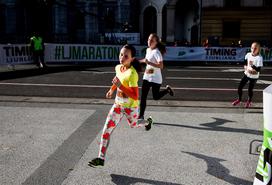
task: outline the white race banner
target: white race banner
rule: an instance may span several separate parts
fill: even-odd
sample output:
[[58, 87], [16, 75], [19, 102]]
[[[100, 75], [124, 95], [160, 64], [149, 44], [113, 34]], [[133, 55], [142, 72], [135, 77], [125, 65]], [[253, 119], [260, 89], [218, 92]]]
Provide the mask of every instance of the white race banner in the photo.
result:
[[165, 61], [189, 61], [187, 60], [193, 61], [197, 61], [204, 60], [205, 58], [205, 50], [201, 47], [168, 47], [167, 46], [165, 55], [163, 57]]
[[0, 44], [0, 65], [3, 65], [7, 63], [4, 61], [4, 54], [2, 49], [3, 47], [4, 46]]
[[69, 44], [48, 44], [45, 51], [45, 61], [54, 62], [90, 62], [94, 61], [94, 62], [98, 61], [105, 62], [118, 61], [119, 56], [119, 52], [121, 48], [121, 46], [115, 45], [95, 45]]
[[[45, 46], [45, 61], [52, 63], [63, 63], [61, 62], [70, 63], [75, 63], [102, 62], [114, 62], [118, 61], [121, 45], [100, 45], [78, 44], [58, 44], [47, 43]], [[243, 48], [221, 47], [211, 47], [207, 48], [203, 47], [166, 47], [166, 53], [164, 56], [164, 60], [173, 62], [194, 61], [203, 61], [226, 62], [239, 62], [244, 61], [244, 57], [246, 53], [250, 51], [250, 48]], [[5, 45], [0, 45], [0, 64], [24, 64], [33, 62], [30, 50], [30, 46], [25, 44], [9, 44]], [[272, 49], [262, 48], [261, 53], [264, 59], [264, 62], [272, 62]], [[136, 50], [136, 57], [140, 59], [144, 57], [146, 50], [146, 46], [135, 46]]]
[[205, 61], [230, 61], [228, 62], [237, 61], [244, 61], [244, 60], [246, 53], [246, 48], [242, 48], [224, 47], [208, 47], [210, 48], [205, 48]]
[[0, 64], [10, 64], [14, 65], [21, 64], [31, 63], [33, 62], [30, 50], [30, 46], [25, 44], [7, 44], [5, 45], [0, 45], [0, 50], [1, 58], [0, 56], [1, 61]]
[[218, 61], [216, 62], [227, 61], [231, 62], [234, 61], [243, 61], [246, 53], [246, 49], [245, 48], [215, 47], [211, 47], [207, 48], [203, 47], [167, 47], [167, 51], [164, 57], [164, 60], [169, 61]]

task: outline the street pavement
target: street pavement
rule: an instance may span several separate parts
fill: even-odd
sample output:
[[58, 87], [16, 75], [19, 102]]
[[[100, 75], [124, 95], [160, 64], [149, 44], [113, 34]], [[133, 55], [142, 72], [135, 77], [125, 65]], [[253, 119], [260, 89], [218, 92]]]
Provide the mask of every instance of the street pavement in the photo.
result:
[[[234, 108], [230, 103], [236, 96], [237, 87], [240, 79], [243, 74], [241, 65], [167, 66], [163, 71], [164, 80], [163, 87], [170, 83], [175, 91], [175, 97], [165, 96], [161, 101], [153, 101], [150, 92], [146, 116], [150, 115], [154, 118], [155, 122], [151, 130], [146, 132], [143, 128], [135, 129], [130, 128], [124, 118], [115, 130], [112, 136], [104, 167], [92, 168], [87, 165], [92, 158], [97, 157], [101, 132], [108, 112], [114, 100], [105, 100], [105, 93], [111, 84], [111, 80], [114, 75], [114, 66], [51, 66], [46, 70], [39, 70], [31, 65], [16, 67], [15, 71], [9, 68], [0, 68], [0, 185], [7, 185], [98, 185], [106, 185], [110, 184], [123, 185], [139, 184], [170, 185], [247, 185], [252, 184], [258, 160], [258, 147], [261, 143], [263, 123], [262, 98], [262, 90], [271, 84], [272, 69], [269, 65], [263, 68], [261, 77], [255, 89], [253, 108], [244, 109], [242, 105]], [[246, 88], [244, 98], [246, 100]], [[142, 83], [141, 77], [139, 83]]]
[[0, 106], [0, 185], [15, 185], [19, 184], [30, 185], [56, 184], [69, 185], [106, 185], [110, 184], [121, 185], [139, 184], [170, 185], [225, 185], [229, 184], [242, 185], [252, 185], [258, 158], [256, 147], [261, 143], [255, 142], [250, 153], [250, 142], [254, 140], [262, 140], [262, 109], [226, 108], [210, 108], [158, 106], [148, 106], [146, 115], [150, 115], [154, 118], [155, 122], [151, 130], [146, 132], [143, 128], [130, 128], [124, 118], [112, 135], [104, 167], [92, 168], [87, 165], [92, 158], [97, 157], [101, 133], [110, 105], [101, 105], [72, 103], [55, 103], [15, 102], [1, 101]]
[[[114, 66], [97, 67], [97, 65], [89, 66], [54, 66], [50, 65], [48, 70], [39, 70], [34, 66], [28, 65], [28, 68], [24, 70], [8, 71], [7, 70], [0, 73], [0, 96], [29, 96], [52, 97], [84, 98], [99, 99], [104, 99], [106, 92], [111, 85], [112, 78], [114, 77]], [[166, 96], [162, 100], [193, 101], [217, 101], [230, 102], [237, 97], [237, 88], [240, 80], [243, 75], [243, 65], [221, 65], [187, 66], [177, 66], [167, 65], [163, 71], [163, 80], [162, 89], [167, 84], [171, 85], [175, 91], [175, 97]], [[272, 66], [265, 66], [262, 71], [260, 79], [256, 85], [254, 92], [253, 102], [262, 103], [262, 90], [272, 83]], [[244, 90], [244, 102], [247, 98], [247, 85]], [[139, 83], [140, 87], [142, 83], [142, 75], [140, 75]], [[152, 99], [151, 92], [148, 99]]]

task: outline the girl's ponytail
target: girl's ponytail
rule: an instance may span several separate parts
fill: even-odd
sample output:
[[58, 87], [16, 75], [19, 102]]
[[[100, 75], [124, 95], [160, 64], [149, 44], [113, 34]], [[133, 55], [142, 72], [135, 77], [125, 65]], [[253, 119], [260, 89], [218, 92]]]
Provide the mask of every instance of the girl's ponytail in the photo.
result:
[[161, 42], [160, 41], [157, 45], [158, 50], [160, 51], [163, 56], [166, 52], [166, 46]]
[[139, 61], [139, 59], [138, 61], [135, 57], [131, 64], [135, 69], [138, 73], [142, 72], [142, 66]]

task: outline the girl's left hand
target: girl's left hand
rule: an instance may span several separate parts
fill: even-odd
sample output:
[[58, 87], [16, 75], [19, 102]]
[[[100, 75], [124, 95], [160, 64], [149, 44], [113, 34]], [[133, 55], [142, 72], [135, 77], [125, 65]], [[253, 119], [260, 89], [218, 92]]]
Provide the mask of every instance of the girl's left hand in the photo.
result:
[[121, 85], [121, 83], [118, 77], [116, 76], [115, 76], [112, 81], [112, 83], [118, 87], [122, 86]]
[[150, 65], [150, 62], [146, 59], [145, 58], [145, 63], [148, 65]]
[[106, 98], [108, 99], [112, 98], [113, 91], [111, 90], [109, 90], [106, 94]]

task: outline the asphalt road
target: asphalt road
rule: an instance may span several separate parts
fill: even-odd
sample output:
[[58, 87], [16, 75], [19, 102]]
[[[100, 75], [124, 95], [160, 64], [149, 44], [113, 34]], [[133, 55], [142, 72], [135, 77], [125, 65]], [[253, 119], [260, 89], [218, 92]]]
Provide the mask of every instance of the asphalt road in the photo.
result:
[[[63, 97], [86, 98], [105, 98], [105, 94], [111, 84], [111, 81], [114, 76], [114, 66], [101, 67], [79, 66], [52, 66], [48, 69], [43, 71], [37, 69], [33, 66], [28, 66], [28, 68], [15, 71], [8, 71], [0, 70], [0, 95], [19, 96]], [[192, 66], [166, 66], [163, 72], [163, 81], [162, 88], [164, 88], [166, 84], [170, 84], [175, 91], [175, 97], [165, 96], [163, 100], [194, 101], [219, 101], [230, 102], [237, 97], [237, 87], [241, 78], [243, 75], [243, 66], [239, 65], [214, 65]], [[253, 101], [258, 102], [262, 102], [262, 90], [272, 83], [272, 67], [264, 67], [261, 73], [261, 77], [256, 86]], [[245, 88], [244, 99], [247, 100], [247, 85]], [[142, 79], [142, 75], [141, 73], [139, 84], [141, 87]], [[153, 99], [150, 92], [149, 99]]]
[[254, 142], [250, 152], [250, 141], [262, 139], [262, 110], [246, 109], [166, 107], [147, 107], [146, 115], [151, 115], [155, 121], [151, 131], [146, 131], [142, 128], [130, 128], [125, 119], [122, 120], [112, 135], [104, 167], [92, 168], [87, 165], [90, 160], [97, 157], [101, 133], [110, 105], [46, 103], [4, 102], [0, 102], [0, 185], [7, 185], [106, 185], [129, 185], [133, 184], [142, 185], [152, 184], [157, 185], [251, 185], [255, 174], [258, 157], [256, 148], [261, 142]]
[[[104, 168], [91, 168], [87, 166], [88, 161], [97, 156], [101, 133], [110, 105], [106, 104], [97, 105], [85, 100], [96, 98], [102, 101], [114, 75], [114, 66], [101, 67], [93, 66], [52, 66], [44, 72], [31, 66], [26, 66], [14, 71], [7, 71], [1, 67], [0, 72], [0, 184], [7, 185], [44, 185], [75, 185], [97, 184], [102, 185], [114, 184], [119, 185], [141, 184], [172, 185], [249, 185], [253, 182], [258, 159], [257, 146], [262, 143], [255, 141], [250, 151], [250, 142], [256, 140], [262, 140], [263, 116], [261, 106], [257, 109], [246, 109], [227, 106], [236, 95], [236, 89], [243, 73], [242, 66], [168, 66], [163, 70], [164, 82], [163, 86], [170, 83], [176, 92], [174, 97], [166, 96], [163, 100], [171, 100], [168, 105], [160, 106], [147, 106], [146, 116], [150, 115], [156, 120], [151, 130], [147, 132], [142, 129], [130, 129], [124, 119], [115, 130], [111, 140]], [[264, 67], [259, 82], [255, 87], [254, 102], [262, 102], [262, 90], [271, 83], [272, 67]], [[192, 101], [188, 104], [181, 104], [186, 101]], [[222, 105], [217, 107], [216, 102]], [[177, 101], [182, 103], [174, 105]]]

